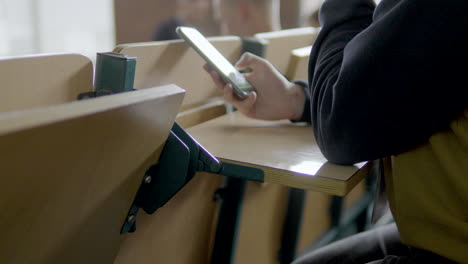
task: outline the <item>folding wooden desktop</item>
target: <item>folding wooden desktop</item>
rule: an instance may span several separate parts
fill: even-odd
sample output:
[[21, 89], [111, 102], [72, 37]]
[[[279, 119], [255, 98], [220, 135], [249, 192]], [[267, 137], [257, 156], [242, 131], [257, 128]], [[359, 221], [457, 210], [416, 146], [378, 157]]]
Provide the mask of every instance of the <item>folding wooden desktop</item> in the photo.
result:
[[264, 121], [251, 119], [244, 116], [238, 111], [212, 120], [190, 128], [186, 130], [207, 149], [214, 155], [223, 161], [260, 169], [264, 172], [264, 183], [274, 183], [307, 190], [317, 191], [340, 196], [345, 195], [359, 183], [367, 173], [368, 168], [367, 163], [358, 164], [353, 166], [342, 166], [333, 164], [327, 161], [320, 151], [314, 139], [312, 128], [304, 124], [294, 124], [287, 120], [279, 121]]

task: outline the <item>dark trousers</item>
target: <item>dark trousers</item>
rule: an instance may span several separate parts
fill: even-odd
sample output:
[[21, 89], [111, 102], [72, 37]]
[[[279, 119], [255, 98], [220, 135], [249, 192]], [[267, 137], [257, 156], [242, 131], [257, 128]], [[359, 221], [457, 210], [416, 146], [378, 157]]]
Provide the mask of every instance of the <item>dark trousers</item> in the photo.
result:
[[375, 264], [405, 264], [434, 263], [440, 264], [449, 263], [455, 263], [431, 252], [406, 246], [401, 242], [398, 230], [395, 224], [390, 224], [343, 239], [304, 255], [293, 262], [295, 264]]

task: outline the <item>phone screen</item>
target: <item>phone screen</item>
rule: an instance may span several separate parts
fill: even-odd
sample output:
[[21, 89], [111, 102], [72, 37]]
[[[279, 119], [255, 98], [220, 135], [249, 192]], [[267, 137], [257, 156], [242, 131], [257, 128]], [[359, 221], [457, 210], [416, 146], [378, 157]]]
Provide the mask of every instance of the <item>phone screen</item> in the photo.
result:
[[236, 93], [240, 98], [245, 98], [251, 90], [253, 92], [253, 87], [237, 69], [214, 47], [199, 31], [193, 28], [187, 27], [177, 27], [177, 33], [192, 45], [193, 48], [222, 76], [225, 81], [230, 82], [233, 86]]

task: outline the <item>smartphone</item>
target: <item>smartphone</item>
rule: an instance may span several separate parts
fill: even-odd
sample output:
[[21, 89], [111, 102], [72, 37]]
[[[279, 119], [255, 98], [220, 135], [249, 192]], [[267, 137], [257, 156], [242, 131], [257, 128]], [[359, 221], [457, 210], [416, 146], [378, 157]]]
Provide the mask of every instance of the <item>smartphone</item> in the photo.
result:
[[177, 27], [176, 31], [179, 36], [192, 46], [195, 50], [221, 77], [226, 83], [230, 83], [232, 85], [235, 95], [240, 99], [245, 99], [251, 92], [256, 90], [254, 88], [236, 68], [196, 29], [189, 27]]

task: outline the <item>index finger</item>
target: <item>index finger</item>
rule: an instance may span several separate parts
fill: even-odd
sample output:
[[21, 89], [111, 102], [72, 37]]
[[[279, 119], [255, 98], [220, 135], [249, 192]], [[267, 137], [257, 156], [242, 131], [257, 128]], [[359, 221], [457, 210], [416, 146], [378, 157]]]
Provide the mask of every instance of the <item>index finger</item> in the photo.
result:
[[206, 63], [203, 67], [209, 74], [217, 87], [222, 90], [226, 84], [219, 74], [215, 71], [207, 64]]
[[262, 58], [259, 57], [251, 53], [247, 52], [244, 52], [239, 60], [235, 65], [236, 68], [241, 70], [250, 69], [254, 70], [262, 59]]

